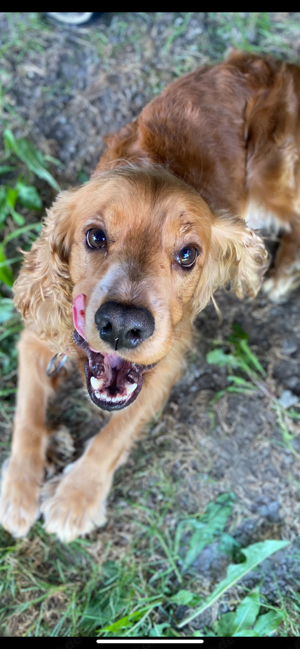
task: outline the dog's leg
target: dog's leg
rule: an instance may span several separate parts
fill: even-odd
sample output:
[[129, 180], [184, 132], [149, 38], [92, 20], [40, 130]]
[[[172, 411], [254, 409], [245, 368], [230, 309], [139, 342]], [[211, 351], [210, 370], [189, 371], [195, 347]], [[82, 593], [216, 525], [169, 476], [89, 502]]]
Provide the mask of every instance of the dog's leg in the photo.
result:
[[38, 339], [32, 332], [25, 330], [22, 335], [19, 344], [19, 380], [16, 411], [11, 455], [3, 468], [1, 497], [0, 502], [0, 521], [5, 529], [16, 537], [24, 536], [28, 531], [38, 516], [39, 500], [45, 462], [45, 453], [48, 435], [45, 420], [47, 400], [53, 389], [52, 381], [45, 374], [46, 367], [53, 355], [45, 343]]
[[56, 534], [64, 542], [70, 542], [78, 536], [89, 532], [95, 527], [102, 525], [105, 521], [105, 502], [112, 483], [114, 471], [126, 460], [129, 450], [143, 425], [161, 408], [168, 396], [171, 387], [181, 374], [182, 368], [181, 353], [176, 349], [160, 362], [147, 378], [140, 394], [136, 401], [129, 407], [115, 414], [107, 425], [90, 443], [82, 457], [73, 464], [67, 467], [62, 479], [55, 479], [45, 484], [45, 501], [43, 505], [47, 531]]
[[289, 219], [291, 230], [283, 234], [278, 252], [275, 259], [274, 267], [271, 272], [269, 277], [263, 285], [263, 289], [274, 302], [279, 302], [300, 284], [300, 216], [296, 215], [293, 219]]

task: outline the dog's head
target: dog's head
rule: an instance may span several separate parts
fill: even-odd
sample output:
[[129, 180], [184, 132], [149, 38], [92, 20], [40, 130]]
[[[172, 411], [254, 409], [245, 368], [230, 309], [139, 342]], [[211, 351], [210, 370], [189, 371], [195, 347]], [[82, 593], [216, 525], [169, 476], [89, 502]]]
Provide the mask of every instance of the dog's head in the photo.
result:
[[138, 167], [127, 165], [95, 177], [84, 186], [61, 194], [48, 214], [42, 233], [27, 255], [20, 275], [15, 285], [15, 303], [32, 329], [55, 351], [66, 352], [84, 362], [88, 391], [93, 402], [99, 407], [110, 410], [121, 409], [134, 401], [142, 387], [144, 373], [166, 356], [173, 344], [177, 325], [185, 318], [193, 318], [207, 303], [217, 287], [229, 281], [239, 296], [256, 294], [259, 289], [267, 258], [262, 240], [238, 218], [215, 216], [197, 193], [182, 181], [160, 167]]

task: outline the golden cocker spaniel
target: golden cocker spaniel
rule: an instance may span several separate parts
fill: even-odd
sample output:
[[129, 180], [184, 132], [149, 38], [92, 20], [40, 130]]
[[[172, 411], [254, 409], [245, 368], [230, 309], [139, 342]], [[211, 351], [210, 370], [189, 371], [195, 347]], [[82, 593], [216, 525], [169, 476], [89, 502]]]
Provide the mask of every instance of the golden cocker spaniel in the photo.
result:
[[3, 526], [16, 537], [25, 535], [40, 512], [40, 497], [49, 435], [45, 421], [47, 400], [60, 383], [45, 372], [54, 353], [63, 353], [75, 360], [86, 382], [88, 395], [95, 406], [114, 412], [107, 426], [89, 442], [83, 456], [52, 481], [43, 507], [46, 529], [66, 542], [90, 531], [105, 521], [105, 503], [116, 468], [123, 463], [142, 426], [161, 407], [182, 370], [182, 360], [191, 340], [193, 318], [204, 308], [218, 287], [230, 282], [239, 297], [257, 295], [267, 263], [267, 254], [261, 238], [252, 230], [271, 225], [284, 231], [273, 269], [263, 287], [275, 301], [299, 283], [300, 200], [299, 187], [300, 115], [299, 110], [300, 72], [298, 67], [245, 53], [235, 53], [221, 65], [199, 69], [175, 82], [143, 109], [138, 119], [107, 139], [108, 147], [88, 184], [60, 194], [48, 214], [41, 234], [26, 257], [15, 287], [15, 304], [27, 324], [19, 343], [20, 365], [18, 397], [11, 456], [3, 473], [0, 519]]

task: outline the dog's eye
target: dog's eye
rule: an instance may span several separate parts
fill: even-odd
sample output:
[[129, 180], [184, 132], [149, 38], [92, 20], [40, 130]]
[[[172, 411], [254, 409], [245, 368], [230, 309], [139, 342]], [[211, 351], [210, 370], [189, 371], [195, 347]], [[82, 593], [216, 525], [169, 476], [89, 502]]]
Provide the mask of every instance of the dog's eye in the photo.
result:
[[92, 228], [86, 232], [86, 240], [88, 247], [95, 249], [100, 249], [106, 247], [107, 243], [106, 235], [105, 234], [103, 230], [96, 228]]
[[187, 246], [182, 249], [176, 254], [176, 260], [178, 264], [185, 268], [190, 268], [195, 264], [197, 256], [198, 256], [199, 252], [197, 248], [193, 246]]

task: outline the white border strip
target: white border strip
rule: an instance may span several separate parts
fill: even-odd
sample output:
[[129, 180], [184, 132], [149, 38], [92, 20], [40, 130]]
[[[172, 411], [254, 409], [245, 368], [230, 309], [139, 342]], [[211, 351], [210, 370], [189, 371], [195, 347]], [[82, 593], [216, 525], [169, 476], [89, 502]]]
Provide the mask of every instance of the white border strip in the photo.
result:
[[96, 642], [100, 644], [102, 643], [111, 644], [141, 644], [146, 647], [150, 644], [156, 644], [159, 642], [163, 642], [163, 644], [172, 644], [175, 646], [178, 644], [191, 644], [204, 643], [204, 640], [200, 638], [191, 639], [185, 638], [180, 639], [175, 638], [173, 639], [159, 638], [155, 639], [149, 638], [141, 639], [136, 639], [132, 638], [128, 639], [124, 638], [114, 639], [109, 638], [97, 639]]

